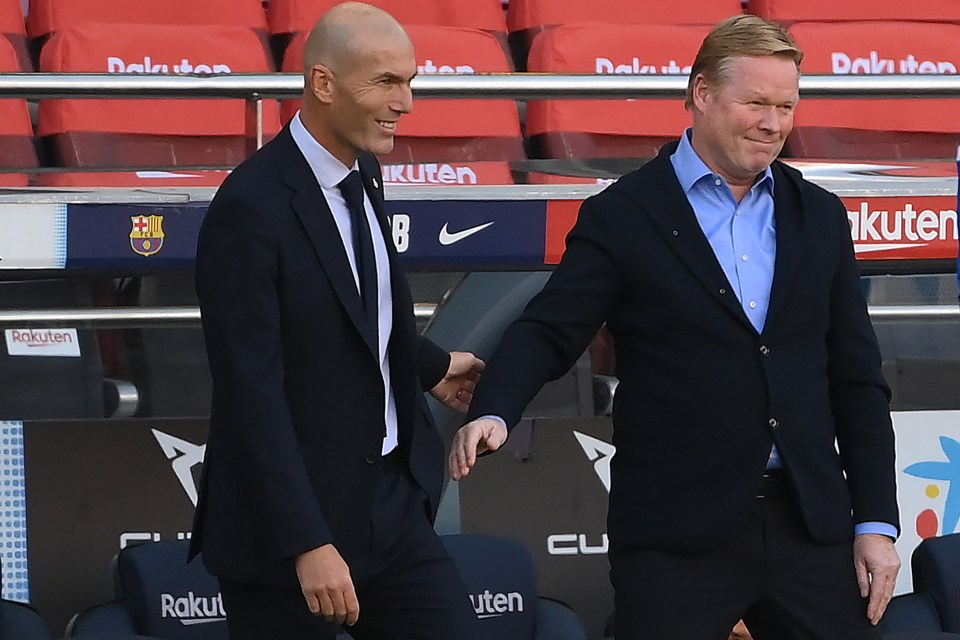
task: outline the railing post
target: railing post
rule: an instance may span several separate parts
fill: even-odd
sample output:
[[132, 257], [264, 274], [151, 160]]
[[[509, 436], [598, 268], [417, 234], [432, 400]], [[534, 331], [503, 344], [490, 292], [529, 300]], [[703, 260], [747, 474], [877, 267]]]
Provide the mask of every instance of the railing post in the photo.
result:
[[261, 94], [254, 93], [246, 99], [245, 130], [246, 147], [245, 151], [247, 157], [251, 156], [253, 153], [263, 146], [264, 142], [263, 113], [263, 100]]

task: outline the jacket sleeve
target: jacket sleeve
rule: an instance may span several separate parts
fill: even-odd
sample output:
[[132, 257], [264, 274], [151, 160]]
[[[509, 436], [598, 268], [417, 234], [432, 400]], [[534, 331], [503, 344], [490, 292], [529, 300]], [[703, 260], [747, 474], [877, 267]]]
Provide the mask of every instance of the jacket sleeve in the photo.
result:
[[418, 336], [417, 349], [417, 373], [423, 390], [428, 391], [441, 381], [448, 371], [450, 362], [450, 354], [442, 348], [424, 336]]

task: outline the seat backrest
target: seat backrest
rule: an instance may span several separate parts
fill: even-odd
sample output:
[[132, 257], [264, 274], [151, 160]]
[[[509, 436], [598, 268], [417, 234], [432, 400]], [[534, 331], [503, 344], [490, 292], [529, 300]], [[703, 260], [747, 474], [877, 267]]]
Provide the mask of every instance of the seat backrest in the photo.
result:
[[482, 638], [494, 640], [534, 639], [537, 605], [536, 571], [532, 554], [521, 542], [500, 537], [481, 535], [442, 535], [443, 543], [455, 562], [465, 582], [469, 596], [477, 615]]
[[[46, 100], [40, 106], [38, 136], [70, 136], [71, 148], [61, 151], [61, 162], [66, 166], [134, 166], [189, 164], [234, 164], [242, 159], [231, 149], [215, 147], [197, 152], [198, 162], [188, 155], [186, 140], [182, 149], [163, 150], [161, 161], [154, 161], [151, 154], [161, 154], [149, 144], [129, 149], [118, 145], [131, 136], [166, 136], [201, 140], [236, 139], [242, 141], [245, 131], [245, 103], [241, 100], [219, 99], [75, 99], [71, 100]], [[188, 73], [265, 73], [271, 71], [267, 56], [256, 35], [248, 28], [231, 26], [201, 26], [78, 24], [60, 31], [47, 42], [41, 54], [40, 69], [50, 72], [148, 73], [165, 74]], [[264, 128], [269, 137], [279, 131], [279, 111], [275, 101], [264, 101]], [[103, 134], [117, 134], [104, 148]]]
[[803, 21], [835, 21], [898, 20], [952, 22], [960, 22], [960, 13], [955, 0], [927, 0], [921, 3], [911, 3], [900, 0], [845, 0], [841, 2], [834, 0], [747, 0], [747, 12], [781, 23], [789, 23]]
[[187, 639], [227, 640], [227, 632], [224, 612], [217, 579], [210, 575], [199, 560], [186, 563], [188, 541], [163, 541], [127, 547], [117, 555], [117, 597], [122, 599], [132, 611], [139, 634], [172, 640]]
[[[35, 168], [38, 162], [33, 140], [33, 129], [26, 101], [22, 99], [2, 99], [0, 103], [0, 168]], [[0, 74], [20, 71], [18, 57], [13, 46], [7, 39], [0, 37]], [[26, 174], [18, 173], [0, 173], [0, 186], [27, 186], [28, 178]]]
[[[370, 0], [369, 4], [379, 7], [390, 13], [405, 26], [419, 24], [467, 28], [506, 34], [505, 18], [500, 0], [420, 0], [413, 2], [406, 0]], [[340, 2], [340, 0], [270, 0], [268, 7], [268, 20], [271, 34], [286, 34], [310, 31], [319, 18], [328, 10]]]
[[[398, 123], [395, 150], [381, 158], [385, 162], [483, 161], [524, 159], [522, 139], [517, 103], [511, 100], [465, 99], [416, 99], [412, 113], [403, 116]], [[488, 33], [479, 30], [425, 25], [409, 25], [407, 31], [414, 45], [420, 74], [477, 73], [506, 73], [510, 71], [509, 62], [495, 38]], [[306, 34], [301, 34], [292, 41], [284, 58], [284, 71], [302, 71], [302, 57]], [[283, 108], [284, 121], [290, 119], [299, 107], [299, 101], [285, 101]]]
[[[835, 99], [802, 99], [796, 113], [795, 132], [784, 151], [787, 155], [808, 157], [933, 158], [953, 159], [956, 132], [960, 130], [960, 98], [915, 99], [845, 99], [840, 103]], [[900, 22], [796, 23], [789, 30], [805, 54], [802, 67], [805, 74], [862, 75], [917, 74], [954, 75], [960, 68], [960, 25]], [[816, 144], [804, 138], [817, 129], [831, 129], [835, 133], [830, 143]], [[925, 141], [924, 145], [914, 149], [904, 147], [913, 140]]]
[[564, 2], [557, 0], [510, 0], [507, 13], [507, 22], [510, 33], [527, 30], [537, 30], [558, 25], [589, 22], [619, 25], [712, 25], [730, 16], [742, 13], [740, 0], [717, 0], [709, 2], [672, 2], [650, 1], [623, 2], [619, 0], [593, 0], [589, 2]]
[[913, 552], [911, 562], [913, 582], [915, 591], [929, 594], [936, 605], [944, 631], [960, 634], [960, 532], [923, 540]]
[[7, 640], [46, 640], [52, 637], [45, 623], [37, 611], [27, 604], [6, 600], [0, 600], [0, 639]]
[[127, 0], [31, 0], [27, 23], [27, 30], [31, 38], [47, 36], [79, 23], [99, 23], [118, 24], [137, 23], [163, 25], [241, 26], [266, 33], [266, 17], [260, 0], [164, 0], [160, 2], [131, 2]]
[[32, 67], [27, 48], [25, 23], [20, 0], [0, 0], [0, 36], [4, 36], [10, 42], [17, 54], [17, 71], [27, 72], [32, 71]]
[[[572, 73], [678, 75], [688, 73], [702, 40], [710, 29], [705, 26], [670, 26], [577, 24], [562, 26], [543, 32], [533, 41], [527, 68], [532, 72], [555, 73]], [[527, 134], [532, 137], [553, 135], [566, 138], [566, 142], [557, 145], [563, 154], [548, 149], [542, 154], [549, 157], [596, 157], [588, 148], [578, 146], [578, 133], [600, 140], [606, 137], [627, 139], [631, 137], [677, 138], [690, 123], [690, 117], [680, 99], [605, 99], [601, 100], [541, 100], [529, 102], [527, 113]], [[622, 148], [622, 155], [635, 156], [644, 154], [632, 146]]]

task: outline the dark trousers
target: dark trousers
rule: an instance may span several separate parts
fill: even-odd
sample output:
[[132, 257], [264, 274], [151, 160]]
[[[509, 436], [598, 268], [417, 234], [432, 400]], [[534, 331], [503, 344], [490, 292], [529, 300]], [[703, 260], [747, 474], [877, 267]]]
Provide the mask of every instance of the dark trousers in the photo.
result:
[[[360, 605], [357, 625], [343, 629], [357, 640], [475, 640], [477, 619], [460, 574], [428, 521], [424, 495], [404, 467], [390, 456], [385, 461], [371, 524], [372, 542], [369, 555], [349, 565]], [[280, 589], [221, 580], [221, 591], [231, 640], [332, 640], [337, 635], [337, 627], [320, 616], [311, 614], [299, 589]]]
[[823, 546], [810, 539], [794, 498], [786, 490], [779, 495], [757, 499], [738, 535], [718, 549], [704, 554], [683, 555], [645, 549], [611, 552], [611, 578], [615, 591], [615, 628], [617, 640], [726, 640], [734, 624], [742, 617], [755, 640], [876, 640], [881, 636], [866, 618], [866, 600], [860, 597], [854, 569], [851, 542]]

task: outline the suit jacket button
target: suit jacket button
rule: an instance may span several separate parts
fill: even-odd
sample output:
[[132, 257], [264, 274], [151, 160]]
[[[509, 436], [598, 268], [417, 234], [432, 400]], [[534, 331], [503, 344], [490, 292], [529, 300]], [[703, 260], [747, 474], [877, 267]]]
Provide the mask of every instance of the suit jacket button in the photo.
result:
[[768, 420], [768, 424], [769, 424], [771, 428], [776, 428], [780, 425], [779, 424], [778, 420], [775, 418], [771, 418]]
[[764, 356], [768, 355], [770, 351], [768, 347], [765, 345], [760, 345], [759, 349], [760, 353]]
[[375, 456], [371, 454], [372, 455], [367, 455], [364, 460], [368, 464], [372, 465], [376, 462], [376, 458]]

